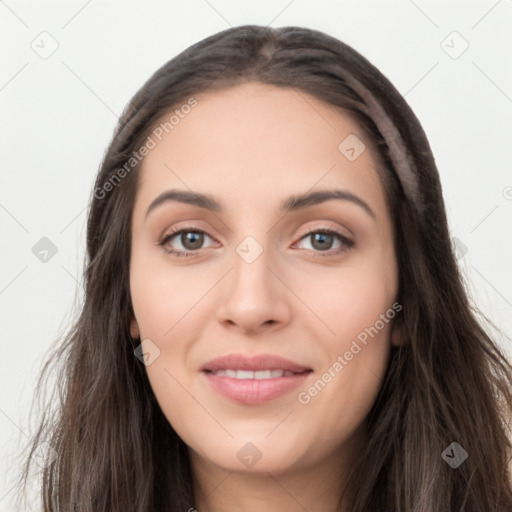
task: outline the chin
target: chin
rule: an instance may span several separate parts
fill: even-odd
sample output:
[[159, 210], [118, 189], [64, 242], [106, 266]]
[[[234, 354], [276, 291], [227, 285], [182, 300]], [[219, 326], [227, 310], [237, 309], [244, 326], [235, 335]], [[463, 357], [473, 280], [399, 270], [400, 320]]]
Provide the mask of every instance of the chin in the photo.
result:
[[196, 455], [216, 466], [226, 471], [252, 474], [259, 473], [264, 474], [268, 473], [277, 474], [285, 472], [293, 468], [297, 469], [303, 461], [304, 451], [300, 443], [295, 442], [287, 435], [287, 442], [281, 437], [277, 436], [273, 439], [267, 439], [263, 436], [255, 437], [245, 435], [243, 440], [239, 437], [232, 439], [225, 443], [206, 446], [201, 446], [199, 450], [195, 449]]

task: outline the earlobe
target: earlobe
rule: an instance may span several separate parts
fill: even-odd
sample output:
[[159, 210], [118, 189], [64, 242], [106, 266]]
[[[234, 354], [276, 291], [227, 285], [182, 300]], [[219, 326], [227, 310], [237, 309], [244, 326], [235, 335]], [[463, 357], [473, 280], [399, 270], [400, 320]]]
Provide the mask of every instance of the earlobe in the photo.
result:
[[404, 344], [404, 340], [403, 327], [402, 323], [400, 322], [395, 321], [392, 327], [391, 334], [391, 344], [394, 346], [400, 346]]
[[130, 325], [130, 333], [132, 337], [132, 338], [136, 339], [140, 337], [140, 333], [139, 328], [137, 322], [135, 318], [133, 318]]

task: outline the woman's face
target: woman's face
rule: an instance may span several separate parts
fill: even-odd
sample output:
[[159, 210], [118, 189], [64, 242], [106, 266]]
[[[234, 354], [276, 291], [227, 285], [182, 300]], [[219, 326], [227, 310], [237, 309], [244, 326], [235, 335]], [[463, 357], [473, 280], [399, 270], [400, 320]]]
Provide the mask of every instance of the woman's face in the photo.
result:
[[[392, 334], [393, 318], [401, 306], [395, 303], [398, 279], [391, 222], [370, 144], [351, 118], [303, 92], [250, 82], [221, 92], [196, 95], [197, 105], [166, 133], [144, 159], [133, 214], [130, 283], [134, 316], [130, 332], [142, 339], [148, 378], [164, 415], [190, 449], [192, 460], [232, 471], [279, 472], [291, 468], [307, 468], [349, 451], [364, 430], [364, 420], [379, 391], [391, 344], [398, 342]], [[164, 198], [172, 191], [182, 194]]]

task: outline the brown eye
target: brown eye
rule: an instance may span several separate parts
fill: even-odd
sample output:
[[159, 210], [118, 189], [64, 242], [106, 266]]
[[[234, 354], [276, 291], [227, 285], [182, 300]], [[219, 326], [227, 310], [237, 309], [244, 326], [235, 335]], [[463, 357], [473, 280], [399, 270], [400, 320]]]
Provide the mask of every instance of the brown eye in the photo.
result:
[[179, 256], [189, 256], [203, 248], [206, 239], [214, 240], [206, 233], [197, 229], [188, 227], [176, 230], [165, 236], [160, 243], [167, 252]]
[[301, 238], [301, 241], [309, 241], [310, 247], [305, 247], [305, 249], [321, 253], [329, 251], [328, 255], [340, 253], [346, 251], [354, 245], [354, 242], [335, 230], [328, 229], [311, 231]]
[[180, 236], [180, 241], [186, 250], [194, 250], [200, 248], [203, 243], [204, 239], [204, 234], [200, 232], [188, 231], [186, 232], [182, 232]]
[[318, 250], [327, 250], [331, 248], [333, 244], [334, 240], [334, 236], [332, 234], [322, 233], [314, 233], [309, 235], [312, 242], [313, 247]]

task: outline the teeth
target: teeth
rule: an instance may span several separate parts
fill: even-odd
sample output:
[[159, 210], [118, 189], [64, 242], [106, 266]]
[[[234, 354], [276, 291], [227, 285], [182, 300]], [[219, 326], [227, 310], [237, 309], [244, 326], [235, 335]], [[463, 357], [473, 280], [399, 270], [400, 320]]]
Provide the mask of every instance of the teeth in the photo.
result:
[[[271, 377], [271, 371], [269, 370], [264, 370], [262, 371], [255, 371], [254, 374], [254, 378], [257, 379], [270, 379]], [[278, 377], [281, 375], [277, 375]], [[280, 373], [279, 369], [278, 372]]]
[[240, 379], [254, 379], [255, 377], [254, 372], [252, 371], [238, 370], [236, 373], [236, 374], [235, 378]]
[[265, 370], [257, 371], [239, 370], [227, 369], [225, 370], [218, 370], [212, 373], [218, 376], [225, 376], [242, 380], [253, 379], [259, 380], [266, 379], [285, 377], [294, 375], [294, 373], [290, 371], [282, 370]]

